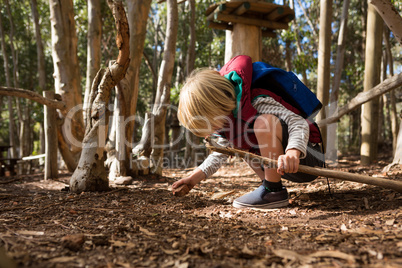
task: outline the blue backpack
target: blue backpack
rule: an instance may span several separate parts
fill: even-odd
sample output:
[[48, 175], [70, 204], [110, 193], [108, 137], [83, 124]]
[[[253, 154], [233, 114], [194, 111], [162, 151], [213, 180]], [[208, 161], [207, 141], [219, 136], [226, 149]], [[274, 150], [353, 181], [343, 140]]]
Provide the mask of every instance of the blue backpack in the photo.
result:
[[321, 103], [313, 92], [302, 83], [295, 74], [272, 66], [263, 62], [254, 62], [253, 66], [252, 83], [251, 88], [264, 88], [283, 98], [283, 100], [300, 111], [300, 116], [307, 118], [312, 118], [319, 112], [322, 107]]

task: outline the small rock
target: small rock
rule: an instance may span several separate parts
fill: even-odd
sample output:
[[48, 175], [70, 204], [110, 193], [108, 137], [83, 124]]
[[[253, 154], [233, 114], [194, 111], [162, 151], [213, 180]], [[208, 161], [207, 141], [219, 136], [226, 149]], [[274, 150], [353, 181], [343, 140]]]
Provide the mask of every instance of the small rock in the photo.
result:
[[130, 176], [121, 176], [116, 178], [114, 183], [117, 185], [131, 185], [133, 181], [133, 178]]
[[62, 239], [62, 243], [64, 247], [69, 249], [73, 251], [79, 251], [84, 243], [86, 238], [85, 239], [85, 235], [81, 234], [75, 234], [71, 235], [68, 235], [63, 237]]
[[187, 194], [190, 190], [186, 184], [182, 184], [180, 187], [172, 189], [173, 195], [179, 197], [181, 197]]

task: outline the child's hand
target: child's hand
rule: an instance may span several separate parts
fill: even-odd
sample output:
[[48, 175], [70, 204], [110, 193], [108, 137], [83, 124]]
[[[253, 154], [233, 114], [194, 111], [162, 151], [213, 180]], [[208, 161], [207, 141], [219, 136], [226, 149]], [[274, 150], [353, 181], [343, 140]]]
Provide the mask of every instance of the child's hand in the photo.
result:
[[278, 167], [277, 172], [282, 175], [286, 173], [295, 173], [298, 171], [299, 163], [300, 151], [296, 149], [289, 149], [286, 153], [285, 155], [280, 155], [278, 158]]
[[174, 183], [173, 182], [172, 188], [173, 192], [176, 188], [177, 189], [184, 184], [187, 185], [189, 191], [197, 184], [204, 179], [205, 179], [205, 174], [198, 168], [194, 170], [194, 171], [190, 176], [179, 180]]
[[192, 177], [186, 177], [188, 178], [184, 178], [179, 180], [174, 183], [173, 182], [172, 189], [176, 189], [183, 185], [183, 184], [187, 185], [190, 191], [196, 184], [196, 182], [192, 182], [194, 181], [190, 178]]

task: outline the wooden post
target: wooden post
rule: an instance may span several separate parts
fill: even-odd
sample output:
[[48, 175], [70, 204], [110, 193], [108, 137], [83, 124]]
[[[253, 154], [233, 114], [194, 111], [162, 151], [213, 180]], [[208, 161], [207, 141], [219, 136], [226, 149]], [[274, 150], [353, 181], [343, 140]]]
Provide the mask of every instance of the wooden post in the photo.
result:
[[[45, 151], [45, 168], [44, 179], [52, 179], [58, 177], [57, 158], [58, 143], [57, 138], [57, 118], [56, 109], [45, 105], [44, 108], [44, 112], [45, 144], [46, 144]], [[43, 94], [45, 98], [53, 100], [55, 99], [55, 93], [52, 91], [44, 91]]]

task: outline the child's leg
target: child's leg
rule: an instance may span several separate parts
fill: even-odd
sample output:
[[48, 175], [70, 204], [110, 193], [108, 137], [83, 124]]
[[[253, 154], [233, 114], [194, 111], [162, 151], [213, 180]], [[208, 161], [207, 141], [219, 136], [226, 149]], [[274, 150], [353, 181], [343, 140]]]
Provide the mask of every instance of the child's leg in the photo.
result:
[[[261, 155], [262, 156], [277, 160], [280, 155], [284, 154], [284, 150], [282, 144], [282, 126], [280, 120], [276, 116], [267, 114], [263, 114], [258, 117], [255, 121], [254, 126], [254, 130], [258, 143]], [[277, 183], [281, 181], [281, 175], [277, 173], [276, 168], [272, 167], [272, 168], [266, 166], [264, 169], [264, 178], [269, 182]]]
[[[289, 205], [287, 189], [283, 187], [281, 181], [281, 175], [276, 172], [276, 168], [272, 168], [265, 166], [263, 171], [260, 165], [256, 165], [252, 163], [249, 165], [253, 168], [263, 181], [262, 185], [253, 191], [234, 200], [233, 206], [239, 208], [248, 208], [269, 209], [283, 207]], [[261, 155], [269, 158], [276, 159], [283, 154], [282, 135], [283, 128], [280, 120], [276, 116], [265, 114], [258, 116], [254, 123], [254, 130], [258, 143]]]

